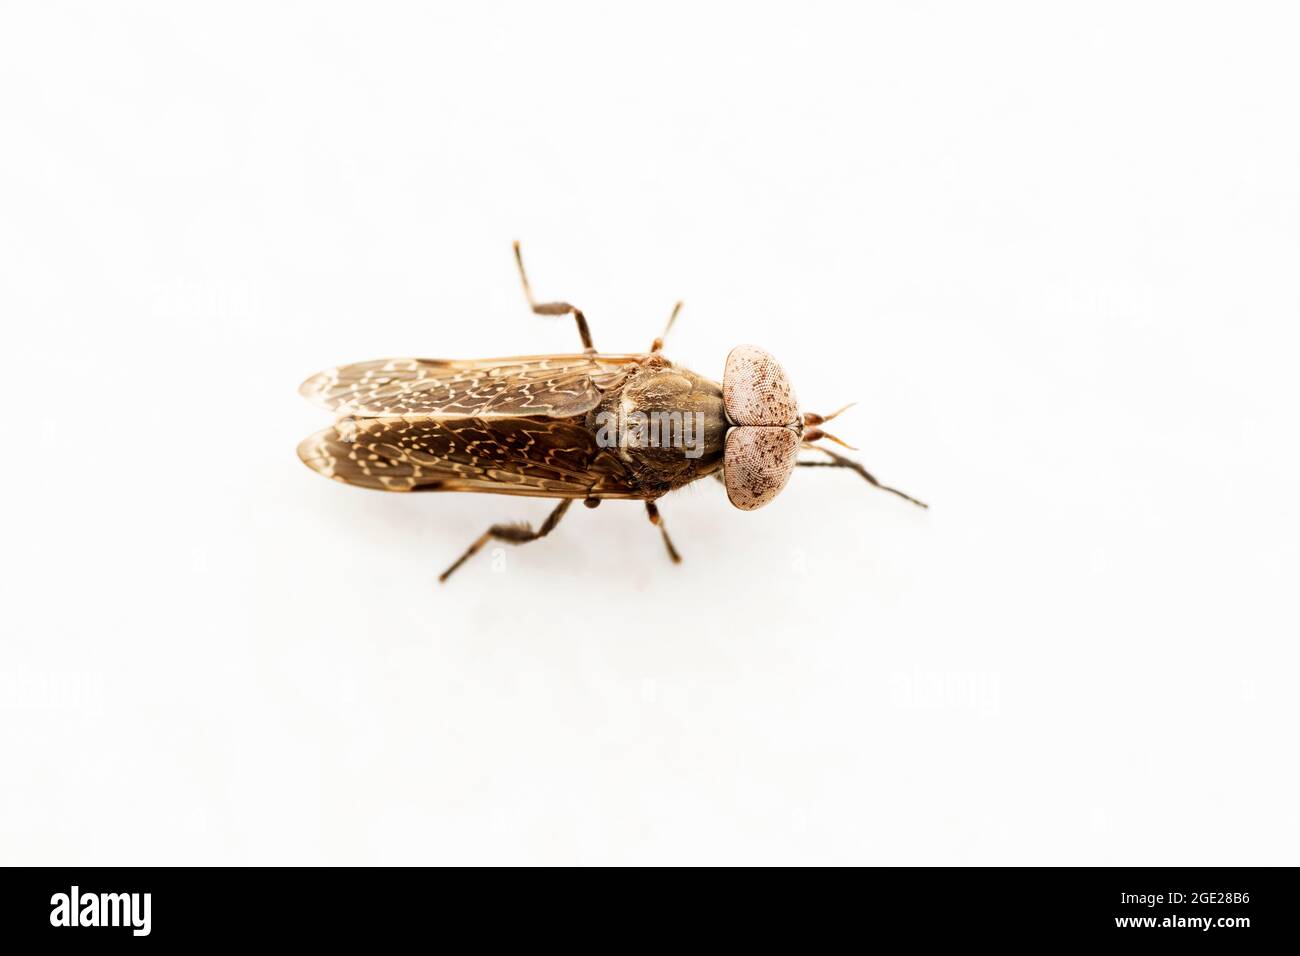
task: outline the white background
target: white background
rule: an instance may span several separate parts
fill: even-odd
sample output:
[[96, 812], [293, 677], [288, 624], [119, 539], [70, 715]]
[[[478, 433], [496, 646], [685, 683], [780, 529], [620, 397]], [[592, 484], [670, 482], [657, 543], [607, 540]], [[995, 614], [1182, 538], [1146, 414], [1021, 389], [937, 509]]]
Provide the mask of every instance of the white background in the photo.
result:
[[[1176, 4], [567, 5], [6, 4], [0, 22], [0, 319], [3, 323], [3, 640], [0, 652], [0, 861], [47, 864], [302, 862], [1296, 864], [1300, 842], [1297, 676], [1296, 366], [1300, 237], [1297, 23], [1284, 6]], [[537, 292], [586, 308], [599, 348], [645, 349], [679, 296], [687, 302], [668, 355], [715, 378], [731, 345], [752, 341], [776, 353], [811, 410], [860, 402], [833, 427], [880, 477], [933, 502], [926, 514], [841, 471], [803, 471], [766, 511], [739, 513], [712, 481], [661, 502], [686, 563], [673, 568], [638, 505], [575, 509], [549, 540], [476, 558], [443, 588], [435, 575], [492, 521], [542, 519], [548, 503], [491, 496], [383, 495], [324, 481], [297, 462], [295, 443], [329, 419], [295, 394], [304, 376], [335, 363], [392, 355], [467, 357], [575, 350], [573, 323], [527, 313], [508, 250], [522, 238]]]

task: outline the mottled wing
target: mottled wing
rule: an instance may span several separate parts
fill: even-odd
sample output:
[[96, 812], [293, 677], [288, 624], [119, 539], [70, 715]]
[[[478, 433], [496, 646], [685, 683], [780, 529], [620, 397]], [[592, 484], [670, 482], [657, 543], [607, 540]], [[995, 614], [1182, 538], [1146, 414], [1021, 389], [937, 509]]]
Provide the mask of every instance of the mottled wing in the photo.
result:
[[305, 464], [327, 477], [353, 485], [388, 491], [471, 491], [558, 498], [640, 498], [634, 479], [614, 451], [598, 445], [594, 435], [578, 421], [540, 418], [409, 419], [388, 417], [380, 418], [346, 418], [301, 442], [297, 452]]
[[576, 354], [467, 360], [397, 358], [355, 363], [323, 371], [305, 381], [299, 390], [306, 398], [341, 415], [364, 417], [403, 416], [484, 417], [552, 416], [561, 418], [585, 413], [598, 405], [602, 389], [618, 377], [637, 356]]

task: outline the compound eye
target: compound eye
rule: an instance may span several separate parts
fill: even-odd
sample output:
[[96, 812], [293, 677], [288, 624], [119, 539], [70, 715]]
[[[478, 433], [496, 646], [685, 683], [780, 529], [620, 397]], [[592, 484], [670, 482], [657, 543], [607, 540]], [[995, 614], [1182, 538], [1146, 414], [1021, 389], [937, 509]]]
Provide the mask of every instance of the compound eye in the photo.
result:
[[737, 425], [784, 426], [795, 424], [799, 419], [798, 407], [794, 392], [785, 372], [776, 360], [763, 349], [750, 345], [741, 345], [733, 349], [726, 359], [723, 381], [723, 392], [725, 411], [730, 421]]
[[797, 461], [799, 438], [793, 431], [785, 427], [744, 426], [731, 428], [726, 435], [724, 457], [724, 482], [730, 502], [739, 509], [749, 511], [762, 507], [773, 499], [787, 484]]

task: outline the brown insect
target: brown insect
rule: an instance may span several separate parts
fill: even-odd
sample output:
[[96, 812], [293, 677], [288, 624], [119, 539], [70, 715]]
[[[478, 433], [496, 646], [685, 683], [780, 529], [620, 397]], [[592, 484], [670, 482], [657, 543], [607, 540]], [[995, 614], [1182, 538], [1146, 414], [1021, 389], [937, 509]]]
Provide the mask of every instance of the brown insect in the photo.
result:
[[[663, 333], [645, 354], [608, 354], [595, 351], [584, 313], [567, 302], [535, 302], [516, 241], [514, 250], [525, 295], [534, 314], [575, 316], [583, 353], [473, 360], [387, 359], [340, 366], [310, 377], [300, 388], [301, 395], [341, 416], [334, 425], [307, 438], [297, 447], [299, 458], [313, 470], [344, 483], [386, 491], [467, 491], [562, 499], [537, 530], [525, 523], [491, 525], [439, 578], [443, 581], [491, 539], [519, 545], [545, 536], [554, 529], [575, 499], [594, 509], [605, 499], [642, 500], [674, 563], [681, 560], [661, 520], [655, 501], [667, 493], [711, 474], [722, 481], [733, 506], [750, 511], [769, 503], [785, 486], [796, 466], [848, 468], [871, 484], [923, 507], [927, 505], [877, 481], [861, 464], [815, 443], [824, 439], [845, 444], [819, 427], [839, 414], [800, 413], [786, 373], [770, 354], [752, 345], [739, 345], [727, 356], [721, 385], [669, 361], [662, 353], [664, 339], [682, 309], [678, 302]], [[827, 460], [799, 461], [800, 449], [819, 451]]]

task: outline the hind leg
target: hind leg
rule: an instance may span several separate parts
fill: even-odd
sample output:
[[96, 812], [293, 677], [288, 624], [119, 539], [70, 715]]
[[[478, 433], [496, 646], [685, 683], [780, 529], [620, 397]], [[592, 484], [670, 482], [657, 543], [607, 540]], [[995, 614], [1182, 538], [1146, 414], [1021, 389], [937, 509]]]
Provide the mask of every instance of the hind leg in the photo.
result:
[[538, 530], [534, 531], [529, 523], [498, 524], [492, 526], [482, 535], [445, 571], [439, 577], [439, 581], [443, 582], [466, 561], [476, 553], [490, 540], [498, 540], [513, 544], [522, 544], [544, 537], [554, 529], [572, 503], [572, 499], [565, 499], [554, 509]]
[[580, 336], [585, 352], [595, 352], [586, 319], [581, 310], [566, 302], [539, 303], [534, 299], [522, 259], [520, 243], [515, 240], [513, 247], [520, 277], [527, 300], [531, 309], [535, 314], [547, 316], [574, 315]]

